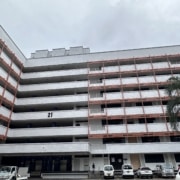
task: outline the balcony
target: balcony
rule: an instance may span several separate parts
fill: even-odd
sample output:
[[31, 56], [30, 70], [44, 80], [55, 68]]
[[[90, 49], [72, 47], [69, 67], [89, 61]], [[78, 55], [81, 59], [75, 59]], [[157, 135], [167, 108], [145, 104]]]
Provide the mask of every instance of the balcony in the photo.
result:
[[[5, 89], [4, 95], [3, 95], [5, 99], [7, 99], [9, 101], [13, 102], [14, 96], [15, 95], [13, 95], [8, 91]], [[4, 90], [0, 85], [0, 95], [2, 95]]]
[[56, 77], [61, 78], [65, 77], [78, 76], [83, 76], [87, 75], [87, 69], [69, 69], [71, 70], [67, 70], [55, 71], [57, 70], [51, 71], [37, 72], [27, 73], [23, 73], [21, 77], [23, 79], [21, 80], [37, 79], [41, 79], [46, 78], [44, 79], [51, 78], [58, 78]]
[[5, 126], [1, 125], [0, 126], [0, 136], [4, 136], [6, 132], [6, 130], [7, 128]]
[[77, 89], [82, 88], [87, 88], [88, 84], [87, 81], [71, 81], [73, 82], [51, 83], [34, 84], [28, 85], [20, 85], [18, 86], [18, 90], [21, 92], [25, 92], [42, 91], [49, 91], [53, 90], [58, 92], [60, 90], [64, 90], [71, 89], [73, 90], [77, 88]]
[[117, 125], [119, 124], [113, 125], [107, 125], [94, 129], [90, 129], [90, 134], [93, 135], [107, 135], [107, 134], [111, 136], [117, 134], [115, 135], [123, 136], [125, 134], [138, 134], [142, 136], [147, 133], [164, 133], [173, 132], [169, 123], [167, 123], [167, 127], [165, 123], [149, 123], [147, 124], [123, 124]]
[[105, 109], [105, 112], [107, 112], [107, 116], [111, 117], [112, 116], [131, 116], [138, 115], [136, 116], [145, 115], [163, 115], [164, 111], [165, 113], [166, 106], [155, 105], [153, 106], [144, 106], [144, 108], [140, 106], [127, 107], [124, 109], [123, 107], [115, 108], [109, 108]]
[[157, 142], [154, 142], [150, 143], [130, 143], [112, 144], [107, 144], [99, 145], [98, 147], [95, 145], [91, 145], [91, 153], [94, 154], [136, 154], [161, 153], [179, 153], [179, 144], [176, 142], [163, 142], [155, 143]]
[[87, 118], [88, 114], [88, 110], [81, 109], [83, 110], [67, 110], [51, 111], [51, 116], [49, 116], [49, 111], [31, 112], [17, 113], [13, 113], [12, 116], [12, 121], [38, 121], [36, 120], [43, 121], [53, 121], [53, 119], [64, 120], [71, 119], [83, 119]]
[[10, 110], [3, 106], [0, 106], [0, 115], [1, 115], [8, 118], [10, 116], [11, 112]]
[[[88, 130], [87, 126], [75, 126], [73, 127], [57, 127], [39, 128], [29, 128], [13, 129], [9, 129], [8, 131], [8, 135], [6, 135], [10, 138], [27, 138], [46, 137], [57, 137], [74, 136], [83, 136], [83, 135], [87, 136]], [[1, 125], [0, 127], [0, 133], [1, 131]]]
[[67, 153], [73, 154], [71, 153], [78, 154], [85, 154], [89, 153], [89, 143], [85, 142], [70, 142], [68, 143], [31, 143], [13, 144], [1, 144], [0, 149], [0, 154], [3, 155], [15, 155], [13, 154], [19, 155], [23, 155], [27, 154], [36, 155], [42, 153], [45, 155], [46, 154], [69, 154]]
[[16, 99], [15, 104], [18, 106], [23, 106], [36, 105], [40, 105], [57, 104], [73, 104], [71, 103], [87, 104], [87, 98], [88, 100], [87, 94], [83, 94], [81, 95], [76, 94], [76, 95], [57, 96], [53, 96], [39, 97], [23, 98]]

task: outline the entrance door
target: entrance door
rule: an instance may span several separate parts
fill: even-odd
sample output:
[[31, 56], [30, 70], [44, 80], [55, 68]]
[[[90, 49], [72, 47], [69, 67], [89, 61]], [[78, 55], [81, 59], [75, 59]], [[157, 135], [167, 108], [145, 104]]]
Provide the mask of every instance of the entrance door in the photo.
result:
[[123, 158], [122, 154], [111, 154], [110, 157], [110, 164], [113, 165], [114, 169], [117, 170], [121, 169], [121, 167], [123, 163]]

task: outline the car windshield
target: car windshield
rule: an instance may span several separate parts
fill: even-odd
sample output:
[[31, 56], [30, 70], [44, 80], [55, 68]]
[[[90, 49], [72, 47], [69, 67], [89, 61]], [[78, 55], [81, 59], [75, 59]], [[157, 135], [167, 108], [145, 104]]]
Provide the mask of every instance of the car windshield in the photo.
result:
[[112, 171], [113, 169], [113, 167], [111, 166], [105, 166], [104, 169], [106, 171]]
[[124, 165], [124, 167], [122, 168], [127, 169], [132, 169], [131, 165]]
[[172, 169], [173, 169], [173, 166], [169, 164], [167, 164], [163, 166], [165, 167], [163, 168]]
[[11, 168], [9, 167], [1, 167], [0, 170], [0, 172], [10, 172], [11, 170]]
[[150, 168], [148, 167], [142, 167], [141, 170], [150, 170]]

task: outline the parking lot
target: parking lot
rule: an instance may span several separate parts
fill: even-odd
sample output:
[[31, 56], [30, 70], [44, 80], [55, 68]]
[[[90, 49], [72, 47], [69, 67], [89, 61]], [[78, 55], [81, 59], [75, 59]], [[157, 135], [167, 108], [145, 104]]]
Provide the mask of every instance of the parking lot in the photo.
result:
[[[153, 178], [153, 180], [173, 180], [176, 178]], [[104, 178], [103, 177], [101, 178], [87, 179], [81, 179], [84, 180], [103, 180]], [[29, 178], [29, 180], [43, 180], [40, 178]], [[113, 180], [123, 180], [123, 178], [119, 177], [115, 177], [115, 179]], [[130, 180], [141, 180], [139, 178], [135, 178], [133, 179], [127, 179]], [[63, 178], [59, 178], [61, 179], [55, 179], [58, 180], [67, 180]], [[143, 180], [148, 180], [150, 179], [143, 178]], [[80, 180], [78, 179], [70, 179], [73, 180]], [[56, 180], [54, 179], [48, 179], [51, 180]]]
[[[67, 176], [63, 176], [63, 174], [61, 177], [57, 178], [58, 177], [54, 178], [44, 178], [47, 180], [102, 180], [104, 179], [103, 174], [97, 173], [93, 174], [92, 174], [88, 177], [90, 178], [82, 178], [82, 177], [80, 178], [79, 176], [79, 179], [77, 175], [77, 177], [75, 176], [71, 177], [73, 176], [70, 177], [70, 175], [67, 179]], [[151, 180], [149, 179], [154, 180], [175, 180], [175, 176], [174, 178], [168, 178], [170, 177], [164, 178], [159, 178], [155, 176], [152, 178], [137, 178], [137, 176], [136, 176], [133, 178], [124, 178], [123, 179], [122, 174], [115, 174], [115, 176], [114, 180], [141, 180], [139, 179], [144, 180]], [[42, 180], [42, 178], [40, 177], [30, 177], [29, 180]]]

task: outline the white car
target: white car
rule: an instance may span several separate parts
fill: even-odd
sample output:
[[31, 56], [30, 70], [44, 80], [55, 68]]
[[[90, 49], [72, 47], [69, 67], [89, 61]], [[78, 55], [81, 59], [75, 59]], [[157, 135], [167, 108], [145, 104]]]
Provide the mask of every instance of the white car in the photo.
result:
[[124, 178], [129, 177], [134, 178], [134, 172], [133, 168], [131, 164], [125, 164], [123, 165], [122, 166], [122, 177]]
[[175, 177], [175, 180], [180, 180], [180, 169], [179, 169]]
[[146, 177], [149, 178], [147, 177], [153, 178], [153, 174], [152, 170], [148, 167], [140, 167], [137, 171], [136, 173], [137, 177], [142, 178], [142, 177]]
[[104, 179], [109, 178], [110, 178], [114, 179], [114, 167], [111, 165], [104, 165], [103, 171]]

